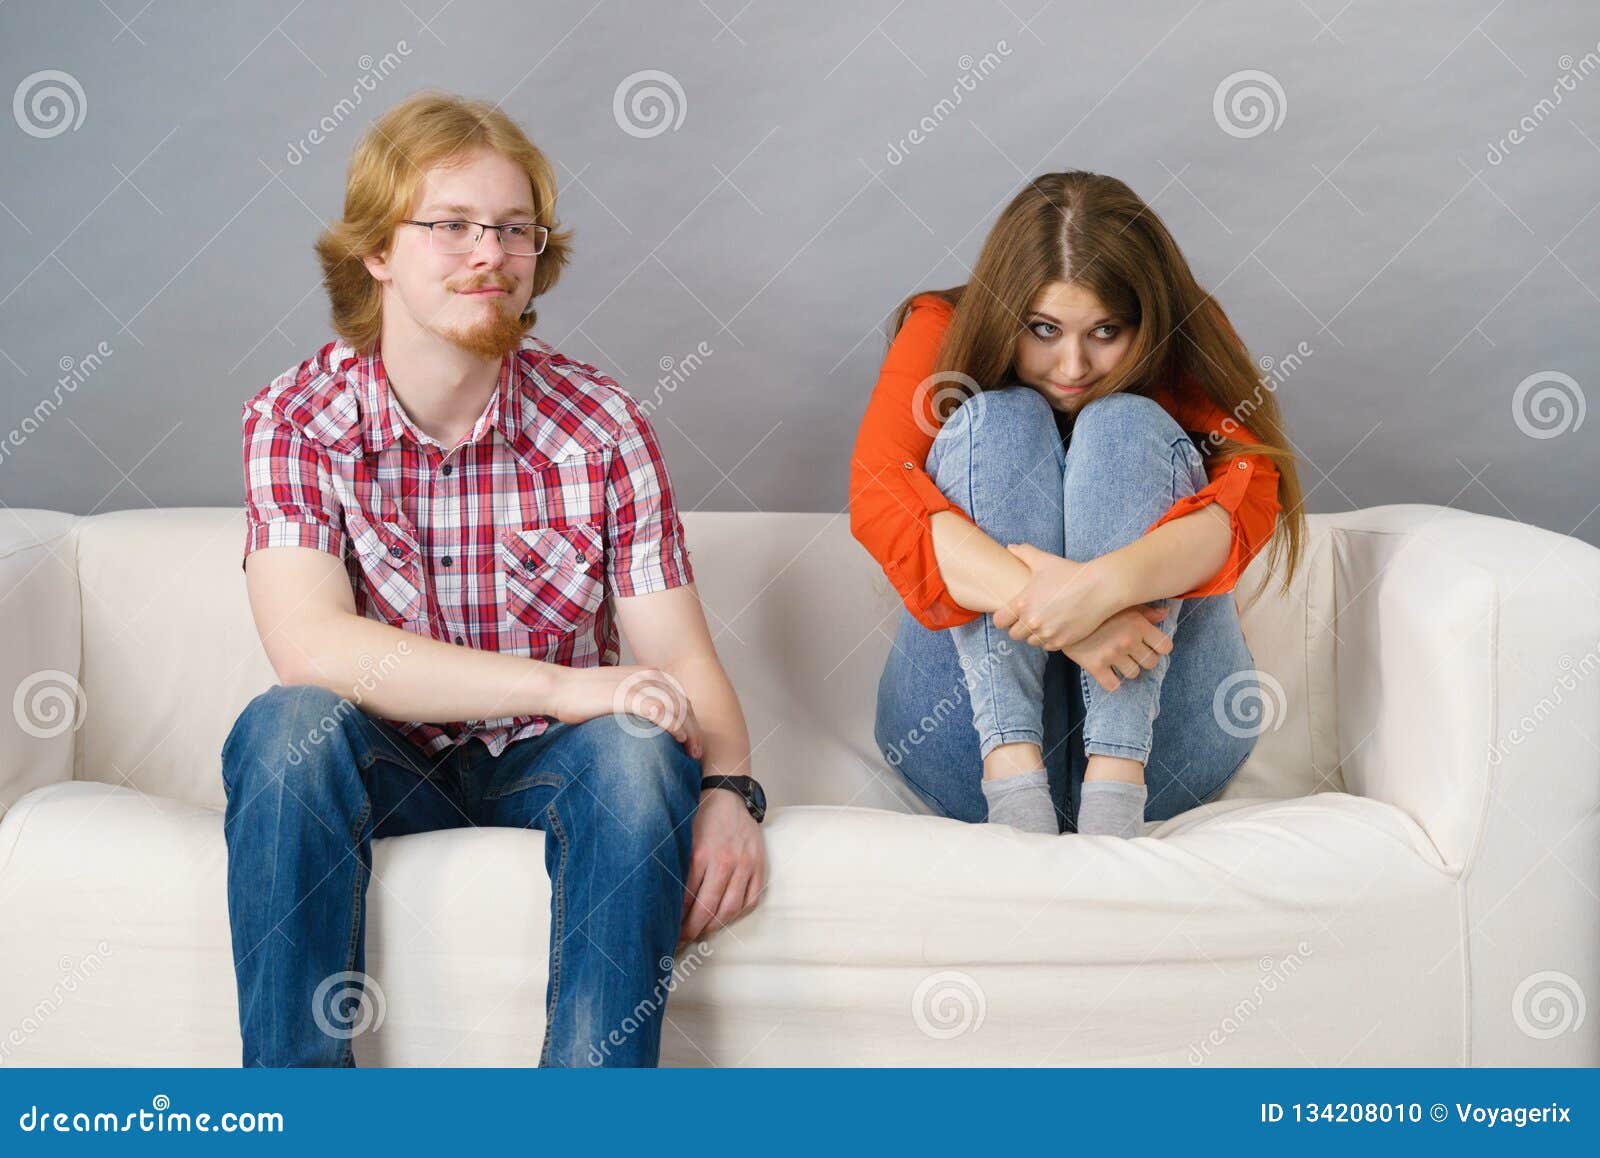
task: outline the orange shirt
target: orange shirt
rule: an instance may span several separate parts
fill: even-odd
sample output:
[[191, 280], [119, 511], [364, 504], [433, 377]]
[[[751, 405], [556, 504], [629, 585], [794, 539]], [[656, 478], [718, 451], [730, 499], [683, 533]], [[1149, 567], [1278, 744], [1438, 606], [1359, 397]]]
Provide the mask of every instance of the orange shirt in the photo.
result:
[[[939, 574], [931, 534], [931, 514], [947, 509], [972, 522], [970, 516], [945, 497], [923, 467], [940, 421], [933, 408], [931, 390], [920, 401], [922, 414], [915, 413], [918, 386], [933, 373], [938, 347], [954, 309], [939, 297], [918, 296], [887, 354], [858, 433], [852, 459], [849, 503], [852, 534], [881, 565], [909, 612], [927, 628], [937, 630], [972, 621], [981, 614], [956, 604]], [[1179, 499], [1143, 533], [1216, 502], [1229, 512], [1233, 535], [1228, 559], [1209, 580], [1177, 597], [1186, 599], [1230, 592], [1256, 553], [1271, 539], [1280, 507], [1277, 495], [1279, 473], [1269, 458], [1242, 454], [1209, 467], [1209, 484], [1196, 494]], [[1198, 392], [1162, 390], [1155, 398], [1185, 430], [1223, 435], [1227, 414]], [[1241, 441], [1258, 441], [1235, 423], [1231, 437]]]

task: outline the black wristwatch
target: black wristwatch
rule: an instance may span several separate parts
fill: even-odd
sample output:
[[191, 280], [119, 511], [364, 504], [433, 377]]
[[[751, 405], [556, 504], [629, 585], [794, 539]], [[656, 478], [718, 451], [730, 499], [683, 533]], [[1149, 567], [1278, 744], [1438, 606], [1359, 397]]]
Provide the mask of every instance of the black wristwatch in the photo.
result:
[[741, 797], [754, 820], [759, 824], [763, 821], [766, 811], [766, 798], [761, 785], [753, 777], [738, 775], [715, 775], [704, 777], [701, 782], [701, 791], [722, 788], [733, 792]]

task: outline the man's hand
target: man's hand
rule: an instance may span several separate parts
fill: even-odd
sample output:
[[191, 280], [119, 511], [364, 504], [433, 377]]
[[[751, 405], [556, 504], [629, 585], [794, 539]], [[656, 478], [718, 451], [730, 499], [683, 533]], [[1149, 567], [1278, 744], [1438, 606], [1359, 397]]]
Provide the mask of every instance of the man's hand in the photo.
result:
[[765, 883], [766, 865], [763, 835], [738, 794], [726, 789], [710, 789], [703, 792], [693, 824], [691, 859], [679, 939], [680, 944], [721, 928], [756, 906]]
[[1134, 679], [1144, 670], [1153, 670], [1162, 655], [1170, 654], [1173, 645], [1170, 637], [1156, 626], [1167, 614], [1167, 609], [1140, 605], [1118, 612], [1082, 640], [1064, 649], [1064, 654], [1092, 677], [1108, 692], [1117, 691], [1121, 678]]
[[671, 734], [690, 756], [698, 760], [704, 757], [704, 740], [690, 700], [681, 684], [668, 673], [659, 669], [634, 665], [614, 666], [570, 668], [560, 674], [552, 699], [553, 715], [564, 723], [581, 723], [608, 714], [629, 714], [643, 718]]
[[1105, 623], [1113, 614], [1125, 608], [1112, 588], [1113, 577], [1106, 567], [1075, 562], [1041, 550], [1029, 544], [1008, 545], [1006, 549], [1030, 567], [1031, 578], [1021, 591], [992, 614], [996, 629], [1008, 631], [1012, 638], [1048, 650], [1065, 651]]

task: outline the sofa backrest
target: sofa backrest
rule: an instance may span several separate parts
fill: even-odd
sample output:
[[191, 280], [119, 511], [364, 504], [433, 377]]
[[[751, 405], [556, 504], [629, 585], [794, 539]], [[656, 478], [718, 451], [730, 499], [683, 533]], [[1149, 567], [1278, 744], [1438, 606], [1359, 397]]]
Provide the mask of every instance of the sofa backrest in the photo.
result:
[[[220, 750], [233, 722], [248, 701], [277, 680], [253, 627], [241, 564], [243, 509], [171, 508], [110, 513], [78, 520], [73, 533], [82, 615], [81, 681], [86, 715], [76, 735], [75, 778], [127, 784], [153, 794], [221, 807]], [[901, 608], [874, 561], [852, 540], [845, 514], [687, 512], [684, 518], [697, 583], [721, 657], [745, 709], [754, 748], [753, 764], [773, 805], [832, 804], [914, 811], [924, 810], [877, 752], [872, 734], [876, 686]], [[1268, 686], [1267, 726], [1252, 756], [1223, 796], [1298, 796], [1341, 787], [1333, 760], [1332, 577], [1324, 516], [1312, 516], [1306, 561], [1287, 597], [1274, 584], [1245, 609], [1244, 631]], [[1264, 556], [1256, 560], [1240, 588], [1241, 603], [1266, 573]]]

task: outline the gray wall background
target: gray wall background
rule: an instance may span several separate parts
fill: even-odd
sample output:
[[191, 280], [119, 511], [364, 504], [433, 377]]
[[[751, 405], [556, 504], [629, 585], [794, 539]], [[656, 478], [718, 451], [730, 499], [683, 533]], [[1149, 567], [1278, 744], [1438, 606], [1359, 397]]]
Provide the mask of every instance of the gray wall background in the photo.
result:
[[[999, 208], [1031, 174], [1077, 166], [1121, 176], [1161, 214], [1258, 357], [1278, 360], [1309, 346], [1280, 386], [1313, 512], [1418, 500], [1514, 518], [1600, 543], [1600, 417], [1583, 418], [1600, 348], [1600, 12], [1588, 2], [1129, 2], [894, 0], [510, 3], [487, 0], [217, 4], [166, 0], [11, 0], [0, 8], [0, 77], [13, 100], [0, 132], [0, 503], [90, 513], [130, 507], [240, 503], [239, 404], [331, 337], [310, 241], [340, 206], [348, 153], [375, 115], [417, 89], [437, 87], [498, 101], [559, 164], [562, 218], [577, 230], [578, 260], [542, 305], [539, 335], [649, 398], [684, 508], [842, 511], [853, 435], [882, 357], [885, 316], [912, 289], [961, 282]], [[669, 74], [670, 127], [616, 113], [618, 86], [645, 69]], [[1271, 126], [1226, 102], [1241, 86], [1266, 92]]]

